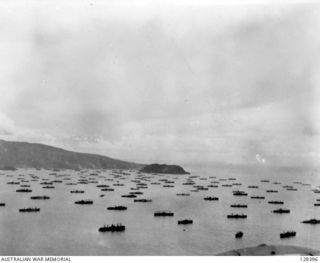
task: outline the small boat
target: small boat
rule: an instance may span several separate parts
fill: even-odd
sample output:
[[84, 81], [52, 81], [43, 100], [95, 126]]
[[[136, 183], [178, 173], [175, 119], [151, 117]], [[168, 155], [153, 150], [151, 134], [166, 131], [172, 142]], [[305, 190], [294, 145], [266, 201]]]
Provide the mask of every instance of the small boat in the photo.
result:
[[108, 207], [107, 210], [119, 210], [120, 211], [127, 210], [127, 207], [125, 206], [116, 206], [112, 207]]
[[158, 211], [154, 213], [154, 216], [157, 217], [173, 216], [174, 216], [174, 213], [169, 211]]
[[50, 185], [42, 187], [44, 189], [54, 189], [56, 187], [52, 186], [48, 186]]
[[204, 200], [207, 201], [217, 201], [220, 199], [217, 197], [205, 197]]
[[121, 232], [125, 231], [125, 226], [121, 224], [115, 224], [117, 225], [112, 224], [111, 226], [107, 225], [108, 226], [103, 225], [105, 226], [99, 228], [99, 232]]
[[320, 224], [320, 220], [316, 219], [308, 219], [310, 220], [305, 220], [300, 223], [309, 224]]
[[174, 188], [176, 186], [172, 185], [163, 185], [164, 188]]
[[237, 238], [238, 239], [243, 237], [243, 232], [240, 231], [235, 234], [235, 238]]
[[297, 191], [297, 188], [286, 188], [287, 191]]
[[268, 201], [269, 204], [284, 204], [284, 202], [282, 201]]
[[51, 198], [48, 196], [31, 196], [30, 199], [37, 200], [47, 200]]
[[280, 233], [280, 238], [287, 238], [296, 236], [296, 232], [294, 231], [290, 231], [286, 232]]
[[314, 206], [320, 206], [320, 203], [314, 203]]
[[286, 213], [290, 213], [290, 210], [288, 209], [283, 209], [281, 208], [279, 209], [274, 210], [271, 212], [276, 213], [281, 213], [279, 214]]
[[4, 207], [6, 204], [4, 203], [0, 203], [0, 206]]
[[247, 215], [243, 214], [231, 214], [226, 216], [228, 217], [226, 218], [237, 219], [242, 219], [247, 218]]
[[185, 219], [184, 220], [180, 220], [179, 219], [178, 224], [188, 225], [186, 224], [193, 224], [193, 220], [189, 219]]
[[37, 207], [33, 208], [25, 208], [19, 209], [19, 212], [40, 212], [40, 208], [35, 208]]
[[83, 193], [86, 191], [82, 190], [74, 190], [70, 191], [70, 193], [79, 194], [79, 193]]
[[245, 204], [231, 204], [230, 207], [235, 208], [246, 208], [249, 207]]
[[268, 180], [262, 180], [259, 182], [271, 182]]
[[134, 199], [134, 202], [152, 202], [152, 199]]
[[93, 201], [91, 200], [82, 200], [78, 201], [75, 201], [75, 204], [85, 205], [89, 204], [93, 204]]

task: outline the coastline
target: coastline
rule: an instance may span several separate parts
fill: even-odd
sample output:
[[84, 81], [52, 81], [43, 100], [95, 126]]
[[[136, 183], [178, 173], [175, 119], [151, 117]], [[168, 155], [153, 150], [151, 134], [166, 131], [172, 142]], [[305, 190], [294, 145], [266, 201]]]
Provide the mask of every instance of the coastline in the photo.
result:
[[311, 249], [306, 247], [292, 246], [278, 245], [274, 245], [260, 244], [260, 245], [252, 247], [247, 247], [239, 249], [231, 250], [221, 253], [220, 253], [215, 256], [267, 256], [288, 255], [299, 255], [318, 256], [320, 255], [320, 251], [319, 250]]

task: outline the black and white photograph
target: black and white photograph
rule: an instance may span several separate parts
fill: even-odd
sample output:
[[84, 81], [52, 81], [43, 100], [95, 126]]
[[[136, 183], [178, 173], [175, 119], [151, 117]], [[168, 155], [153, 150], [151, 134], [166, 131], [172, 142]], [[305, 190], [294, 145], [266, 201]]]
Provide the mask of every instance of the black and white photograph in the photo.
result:
[[320, 254], [320, 2], [293, 1], [143, 0], [69, 0], [31, 0], [13, 1], [5, 0], [0, 3], [0, 257], [43, 256], [61, 257], [55, 261], [68, 261], [68, 257], [127, 256], [211, 256], [217, 258], [244, 256], [298, 256], [295, 260], [317, 261]]

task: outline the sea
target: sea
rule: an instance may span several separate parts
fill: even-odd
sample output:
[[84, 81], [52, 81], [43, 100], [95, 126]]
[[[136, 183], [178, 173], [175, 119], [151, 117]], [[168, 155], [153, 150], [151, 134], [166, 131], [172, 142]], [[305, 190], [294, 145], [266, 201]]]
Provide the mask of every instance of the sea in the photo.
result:
[[[190, 166], [185, 168], [191, 174], [179, 175], [143, 174], [133, 170], [83, 170], [79, 171], [69, 170], [19, 169], [15, 171], [2, 171], [0, 177], [0, 203], [6, 203], [0, 209], [0, 255], [67, 255], [71, 256], [128, 255], [215, 255], [229, 250], [262, 244], [289, 245], [320, 249], [320, 225], [301, 224], [301, 221], [313, 218], [320, 218], [320, 206], [313, 206], [320, 197], [320, 183], [319, 170], [315, 168], [286, 168], [259, 166]], [[118, 223], [126, 226], [125, 232], [99, 232], [99, 227]], [[154, 217], [155, 211], [170, 211], [175, 214], [171, 217]], [[286, 231], [296, 231], [296, 237], [281, 239], [279, 234]], [[21, 213], [19, 208], [39, 207], [41, 212]], [[244, 219], [227, 219], [228, 214], [244, 214], [248, 217]], [[108, 206], [126, 206], [128, 210], [122, 211], [107, 210]], [[280, 208], [291, 209], [289, 214], [276, 214], [271, 211]], [[74, 203], [80, 200], [93, 200], [93, 205], [79, 205]], [[177, 220], [192, 219], [194, 224], [186, 225], [179, 225]], [[121, 197], [135, 191], [144, 193], [134, 198]], [[49, 200], [32, 200], [30, 196], [50, 196]], [[115, 191], [102, 191], [98, 184], [106, 184]], [[234, 196], [232, 192], [238, 190], [246, 192], [248, 196]], [[246, 204], [248, 208], [231, 208], [230, 204]], [[283, 201], [284, 205], [276, 205], [267, 203], [274, 200]], [[151, 199], [153, 202], [133, 202], [139, 198]], [[219, 201], [205, 201], [204, 197], [218, 197]], [[235, 234], [241, 230], [244, 234], [241, 239], [236, 239]], [[31, 189], [33, 192], [16, 192], [18, 188]], [[71, 190], [84, 190], [82, 194], [71, 194]], [[50, 189], [43, 188], [46, 184], [40, 183], [48, 183], [55, 187]], [[251, 196], [262, 196], [266, 199], [252, 199]], [[8, 182], [19, 182], [19, 184], [8, 184]], [[248, 188], [248, 186], [258, 186], [258, 188]], [[144, 187], [137, 190], [130, 190], [138, 187]], [[170, 184], [175, 187], [163, 187]], [[297, 190], [286, 190], [290, 187]], [[182, 196], [178, 193], [190, 194]]]

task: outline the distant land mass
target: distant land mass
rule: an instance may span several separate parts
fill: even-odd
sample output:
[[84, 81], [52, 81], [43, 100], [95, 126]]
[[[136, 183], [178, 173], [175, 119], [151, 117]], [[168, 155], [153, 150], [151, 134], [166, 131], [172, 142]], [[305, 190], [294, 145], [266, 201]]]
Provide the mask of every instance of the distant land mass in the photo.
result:
[[150, 164], [152, 165], [147, 165], [140, 170], [141, 172], [148, 173], [156, 173], [173, 174], [190, 174], [184, 170], [181, 166], [175, 165], [157, 164]]
[[82, 153], [68, 151], [63, 149], [42, 144], [35, 143], [19, 142], [0, 140], [0, 169], [9, 170], [15, 168], [39, 168], [52, 169], [56, 168], [65, 169], [140, 169], [146, 165], [144, 165], [115, 159], [101, 155]]

